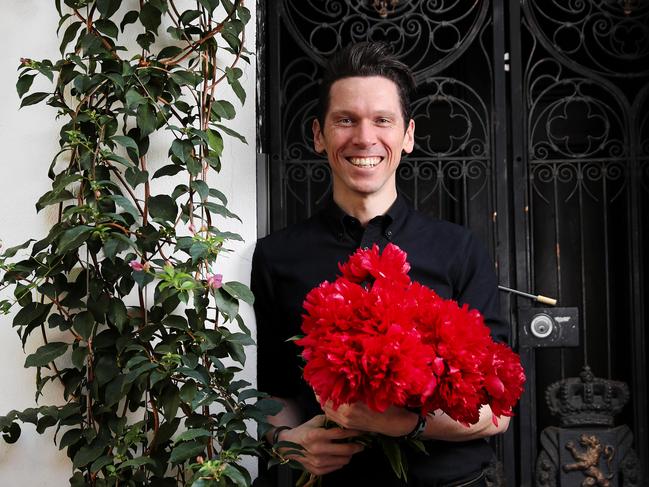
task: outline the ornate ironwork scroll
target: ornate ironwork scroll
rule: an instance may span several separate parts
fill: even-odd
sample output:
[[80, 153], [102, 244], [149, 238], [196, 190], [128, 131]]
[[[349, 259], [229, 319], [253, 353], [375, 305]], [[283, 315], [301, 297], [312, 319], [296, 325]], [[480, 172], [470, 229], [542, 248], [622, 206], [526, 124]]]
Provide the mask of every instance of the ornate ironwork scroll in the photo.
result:
[[326, 58], [349, 43], [368, 40], [389, 42], [399, 56], [422, 78], [440, 71], [457, 60], [473, 41], [483, 24], [488, 12], [489, 1], [438, 0], [404, 1], [396, 5], [388, 18], [383, 18], [370, 2], [359, 0], [333, 0], [325, 2], [314, 0], [281, 0], [288, 30], [303, 52], [307, 53], [319, 64], [323, 64]]
[[535, 0], [524, 2], [528, 7], [526, 14], [530, 22], [538, 27], [538, 37], [548, 49], [552, 50], [555, 56], [577, 71], [622, 78], [646, 77], [649, 73], [649, 26], [646, 21], [649, 14], [649, 3], [640, 1], [634, 3], [633, 7], [625, 9], [624, 2], [604, 0]]

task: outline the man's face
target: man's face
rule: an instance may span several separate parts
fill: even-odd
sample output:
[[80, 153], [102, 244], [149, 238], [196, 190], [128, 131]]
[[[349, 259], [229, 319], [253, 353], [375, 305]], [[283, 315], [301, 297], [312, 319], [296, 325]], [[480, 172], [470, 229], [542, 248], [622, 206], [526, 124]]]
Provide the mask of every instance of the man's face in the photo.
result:
[[410, 120], [407, 125], [403, 119], [397, 85], [385, 77], [355, 77], [340, 79], [331, 85], [329, 97], [329, 108], [322, 128], [316, 119], [313, 124], [314, 144], [316, 152], [326, 152], [333, 173], [334, 196], [350, 201], [354, 198], [382, 197], [389, 204], [396, 193], [395, 173], [403, 151], [411, 153], [414, 142], [414, 121]]

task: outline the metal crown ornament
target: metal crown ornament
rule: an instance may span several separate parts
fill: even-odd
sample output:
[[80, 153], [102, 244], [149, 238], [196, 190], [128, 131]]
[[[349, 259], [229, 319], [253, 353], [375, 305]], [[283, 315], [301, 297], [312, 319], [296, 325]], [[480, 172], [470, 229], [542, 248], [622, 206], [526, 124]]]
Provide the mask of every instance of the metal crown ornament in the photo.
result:
[[559, 417], [560, 426], [595, 425], [613, 426], [615, 416], [619, 414], [628, 401], [630, 396], [628, 386], [622, 382], [598, 378], [594, 376], [589, 366], [584, 366], [578, 378], [576, 377], [567, 378], [552, 384], [546, 389], [546, 402], [552, 414]]

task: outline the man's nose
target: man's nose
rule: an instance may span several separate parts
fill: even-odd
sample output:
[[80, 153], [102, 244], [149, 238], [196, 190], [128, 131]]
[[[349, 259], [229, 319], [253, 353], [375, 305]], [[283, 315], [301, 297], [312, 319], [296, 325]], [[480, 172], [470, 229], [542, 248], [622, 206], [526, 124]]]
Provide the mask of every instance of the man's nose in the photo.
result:
[[360, 147], [368, 147], [372, 145], [376, 142], [376, 134], [374, 128], [370, 122], [365, 120], [362, 120], [356, 125], [354, 133], [353, 143]]

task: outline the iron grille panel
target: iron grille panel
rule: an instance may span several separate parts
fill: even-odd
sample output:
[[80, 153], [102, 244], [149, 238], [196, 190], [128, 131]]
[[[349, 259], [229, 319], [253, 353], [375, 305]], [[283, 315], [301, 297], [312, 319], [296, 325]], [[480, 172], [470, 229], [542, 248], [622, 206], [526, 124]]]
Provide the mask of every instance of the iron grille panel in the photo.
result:
[[[543, 391], [551, 383], [566, 377], [577, 376], [584, 364], [590, 365], [595, 375], [625, 381], [631, 385], [633, 406], [624, 411], [619, 420], [634, 429], [640, 457], [646, 461], [647, 452], [646, 381], [639, 380], [646, 369], [646, 309], [647, 265], [641, 250], [647, 237], [646, 212], [646, 155], [646, 115], [640, 115], [642, 91], [649, 81], [649, 29], [649, 7], [641, 1], [633, 11], [624, 12], [624, 2], [567, 2], [534, 0], [522, 2], [524, 17], [521, 35], [522, 49], [525, 140], [529, 199], [528, 251], [531, 259], [529, 278], [532, 288], [558, 297], [560, 304], [580, 307], [581, 344], [578, 348], [540, 349], [536, 352], [536, 391]], [[548, 412], [543, 394], [537, 394], [536, 405], [538, 429], [557, 424]]]

